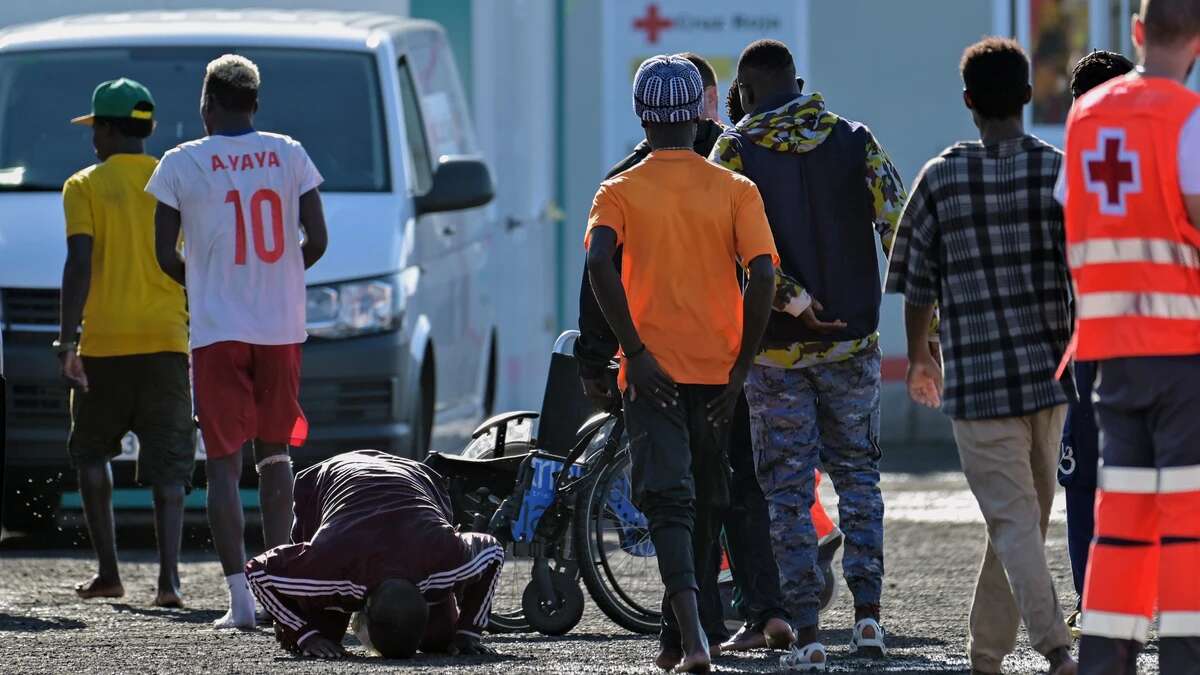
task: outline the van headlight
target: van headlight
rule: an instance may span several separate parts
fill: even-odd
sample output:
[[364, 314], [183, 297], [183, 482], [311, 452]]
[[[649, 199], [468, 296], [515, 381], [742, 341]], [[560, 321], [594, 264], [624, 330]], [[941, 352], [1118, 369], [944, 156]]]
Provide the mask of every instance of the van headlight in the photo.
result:
[[312, 336], [322, 338], [342, 338], [389, 331], [398, 328], [403, 315], [404, 294], [396, 276], [382, 278], [308, 287], [306, 302], [307, 332]]

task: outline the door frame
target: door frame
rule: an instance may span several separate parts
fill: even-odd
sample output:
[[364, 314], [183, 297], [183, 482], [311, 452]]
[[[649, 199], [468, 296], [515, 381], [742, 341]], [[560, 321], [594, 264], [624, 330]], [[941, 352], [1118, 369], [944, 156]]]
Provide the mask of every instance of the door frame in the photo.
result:
[[[1128, 19], [1136, 9], [1136, 0], [1088, 0], [1088, 48], [1093, 49], [1106, 49], [1120, 52], [1134, 58]], [[1030, 55], [1031, 63], [1033, 58], [1031, 0], [992, 0], [993, 34], [1014, 37]], [[1033, 124], [1033, 108], [1032, 103], [1024, 109], [1024, 121], [1029, 132], [1061, 148], [1065, 135], [1065, 126], [1061, 124]], [[1114, 4], [1119, 3], [1116, 21], [1120, 25], [1114, 26], [1111, 10]], [[1115, 34], [1117, 44], [1112, 43]]]

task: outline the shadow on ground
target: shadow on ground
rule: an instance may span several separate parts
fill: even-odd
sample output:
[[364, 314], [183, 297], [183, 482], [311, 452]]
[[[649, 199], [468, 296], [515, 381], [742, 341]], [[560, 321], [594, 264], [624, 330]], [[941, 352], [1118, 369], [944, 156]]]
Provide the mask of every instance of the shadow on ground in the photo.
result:
[[79, 620], [61, 617], [55, 617], [45, 618], [14, 615], [6, 613], [0, 613], [0, 632], [36, 632], [80, 629], [87, 628], [87, 624]]
[[177, 609], [154, 607], [139, 607], [124, 603], [109, 603], [113, 610], [117, 612], [160, 619], [176, 623], [208, 625], [221, 617], [223, 613], [218, 610], [209, 610]]

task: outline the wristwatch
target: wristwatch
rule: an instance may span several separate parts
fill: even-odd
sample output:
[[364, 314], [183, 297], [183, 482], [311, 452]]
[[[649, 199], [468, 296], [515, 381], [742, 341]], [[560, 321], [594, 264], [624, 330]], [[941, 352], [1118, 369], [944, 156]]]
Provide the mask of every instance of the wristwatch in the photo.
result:
[[78, 342], [73, 340], [65, 342], [57, 339], [52, 343], [52, 349], [60, 356], [66, 353], [76, 351], [78, 347]]

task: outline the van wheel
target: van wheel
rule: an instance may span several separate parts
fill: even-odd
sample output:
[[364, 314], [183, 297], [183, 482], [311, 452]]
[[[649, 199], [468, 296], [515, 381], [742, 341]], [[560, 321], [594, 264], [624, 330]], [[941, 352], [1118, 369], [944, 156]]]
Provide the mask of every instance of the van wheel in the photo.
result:
[[422, 367], [419, 390], [414, 393], [410, 417], [411, 440], [409, 456], [413, 459], [420, 461], [424, 459], [430, 450], [434, 414], [436, 382], [430, 358]]

